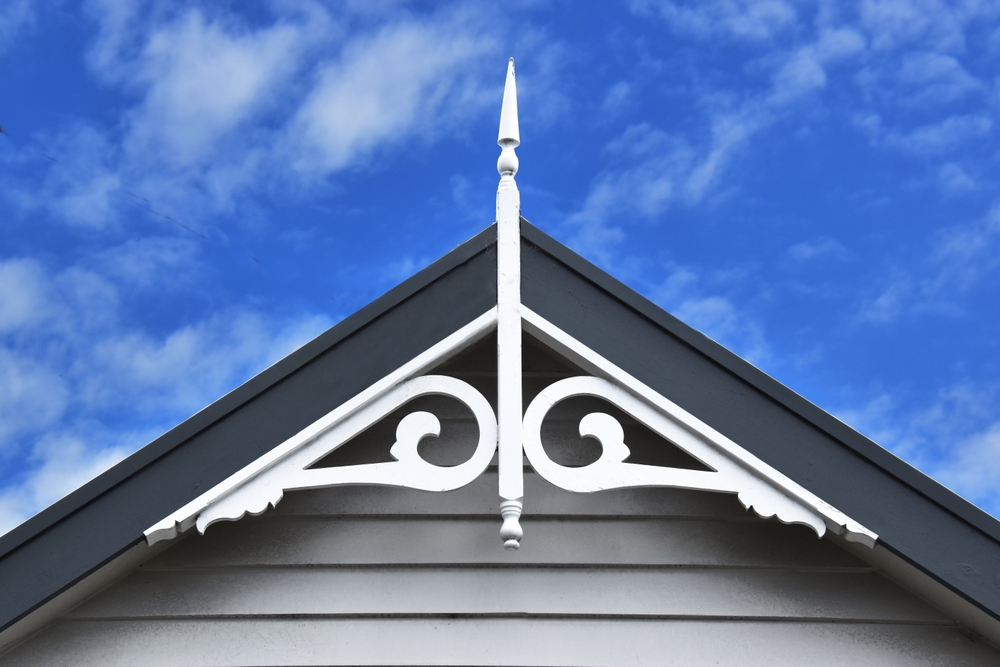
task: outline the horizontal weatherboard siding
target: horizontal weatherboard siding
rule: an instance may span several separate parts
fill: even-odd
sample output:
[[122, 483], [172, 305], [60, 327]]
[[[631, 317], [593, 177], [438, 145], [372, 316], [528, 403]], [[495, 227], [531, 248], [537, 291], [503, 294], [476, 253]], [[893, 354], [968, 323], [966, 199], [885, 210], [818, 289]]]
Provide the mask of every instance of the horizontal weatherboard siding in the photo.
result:
[[[504, 565], [541, 565], [558, 563], [580, 565], [627, 565], [865, 569], [863, 562], [819, 539], [807, 528], [771, 522], [754, 523], [650, 518], [646, 521], [597, 519], [536, 519], [526, 515], [521, 518], [525, 534], [521, 549], [513, 554], [500, 548], [497, 519], [454, 516], [438, 518], [360, 518], [246, 519], [236, 524], [219, 523], [209, 528], [206, 537], [193, 536], [149, 562], [148, 567], [254, 567], [264, 565], [405, 564]], [[253, 540], [242, 540], [248, 525], [253, 525]]]
[[230, 570], [188, 569], [145, 571], [134, 574], [110, 592], [68, 614], [69, 619], [176, 618], [245, 615], [249, 609], [259, 616], [464, 615], [628, 616], [685, 618], [696, 617], [899, 622], [948, 624], [952, 621], [874, 573], [672, 568], [450, 568], [355, 568], [342, 566], [335, 568], [250, 568]]
[[708, 665], [741, 667], [877, 665], [881, 667], [960, 665], [966, 667], [996, 667], [996, 652], [949, 627], [892, 624], [690, 620], [490, 618], [470, 619], [440, 618], [274, 619], [249, 619], [143, 620], [114, 623], [95, 621], [63, 623], [48, 635], [48, 641], [8, 657], [4, 667], [111, 667], [205, 665], [241, 667], [280, 665], [561, 665], [595, 666], [648, 664], [670, 666]]

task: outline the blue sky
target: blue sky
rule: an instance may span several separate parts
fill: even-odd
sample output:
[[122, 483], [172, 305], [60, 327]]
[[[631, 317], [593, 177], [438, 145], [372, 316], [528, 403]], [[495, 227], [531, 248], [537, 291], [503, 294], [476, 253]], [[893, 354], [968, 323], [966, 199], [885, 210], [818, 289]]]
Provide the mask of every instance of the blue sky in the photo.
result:
[[179, 422], [490, 224], [496, 188], [496, 131], [507, 56], [517, 60], [522, 142], [518, 178], [525, 217], [643, 294], [996, 516], [1000, 507], [1000, 192], [996, 176], [1000, 162], [1000, 3], [911, 0], [852, 2], [758, 1], [575, 3], [566, 2], [442, 3], [282, 0], [259, 3], [5, 0], [0, 6], [0, 350], [0, 532], [7, 530]]

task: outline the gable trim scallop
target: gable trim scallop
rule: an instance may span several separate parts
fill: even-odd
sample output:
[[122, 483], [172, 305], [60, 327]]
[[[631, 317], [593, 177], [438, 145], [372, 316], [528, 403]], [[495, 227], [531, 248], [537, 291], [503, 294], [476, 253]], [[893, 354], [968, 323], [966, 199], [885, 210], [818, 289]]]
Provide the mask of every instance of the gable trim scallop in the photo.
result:
[[[807, 490], [526, 307], [520, 307], [523, 330], [593, 375], [562, 379], [543, 390], [528, 406], [520, 429], [524, 452], [534, 471], [551, 483], [570, 492], [585, 493], [624, 487], [672, 487], [736, 494], [744, 506], [762, 516], [810, 526], [820, 538], [828, 531], [869, 547], [875, 547], [877, 535]], [[497, 325], [496, 309], [491, 309], [269, 452], [144, 532], [147, 543], [152, 545], [195, 527], [201, 533], [218, 520], [234, 520], [275, 507], [287, 490], [359, 484], [389, 485], [432, 491], [452, 490], [470, 483], [485, 471], [497, 447], [497, 418], [485, 398], [465, 382], [445, 376], [420, 375], [489, 334]], [[450, 468], [435, 466], [420, 458], [415, 448], [422, 437], [437, 434], [437, 419], [428, 412], [414, 412], [401, 421], [391, 453], [398, 461], [307, 471], [308, 467], [413, 398], [431, 393], [452, 396], [471, 408], [480, 430], [476, 451], [466, 463]], [[603, 446], [601, 458], [587, 466], [571, 469], [555, 463], [546, 455], [540, 439], [540, 427], [548, 411], [560, 401], [575, 395], [597, 396], [613, 404], [713, 470], [708, 472], [625, 463], [628, 452], [619, 423], [604, 413], [589, 413], [580, 422], [581, 436], [595, 436]], [[502, 503], [503, 542], [517, 517]]]

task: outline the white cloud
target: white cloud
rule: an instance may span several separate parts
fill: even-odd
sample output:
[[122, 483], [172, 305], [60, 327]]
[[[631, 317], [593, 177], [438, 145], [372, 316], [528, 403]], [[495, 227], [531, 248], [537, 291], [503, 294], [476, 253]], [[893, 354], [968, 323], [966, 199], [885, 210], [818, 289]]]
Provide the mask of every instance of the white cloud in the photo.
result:
[[901, 314], [913, 295], [913, 287], [909, 279], [904, 277], [896, 277], [875, 297], [863, 305], [860, 314], [861, 319], [870, 321], [883, 323], [893, 321]]
[[128, 66], [122, 64], [140, 48], [140, 25], [142, 20], [153, 21], [159, 19], [162, 13], [155, 5], [151, 7], [146, 0], [85, 0], [85, 11], [98, 25], [98, 35], [87, 53], [87, 61], [91, 68], [108, 80], [114, 80], [127, 75]]
[[627, 167], [610, 168], [595, 179], [579, 210], [569, 215], [566, 223], [575, 230], [572, 245], [607, 262], [616, 243], [625, 233], [615, 221], [636, 213], [647, 219], [661, 214], [674, 204], [696, 205], [704, 201], [718, 186], [728, 167], [752, 139], [796, 107], [809, 102], [815, 93], [826, 87], [831, 70], [865, 54], [866, 40], [857, 29], [822, 23], [814, 30], [798, 26], [794, 8], [788, 3], [749, 3], [726, 1], [683, 6], [669, 2], [633, 3], [633, 10], [642, 13], [656, 12], [677, 29], [704, 38], [719, 30], [728, 35], [755, 40], [768, 40], [780, 33], [806, 33], [806, 39], [795, 39], [792, 48], [773, 48], [754, 66], [770, 72], [769, 85], [749, 91], [704, 92], [707, 139], [696, 140], [693, 133], [672, 137], [647, 123], [630, 127], [606, 148], [609, 152], [634, 157], [647, 156], [644, 160], [631, 160]]
[[90, 126], [75, 124], [49, 139], [49, 145], [45, 149], [45, 154], [54, 153], [59, 159], [50, 164], [41, 187], [16, 199], [24, 210], [47, 210], [57, 218], [72, 225], [90, 228], [100, 228], [119, 220], [125, 206], [120, 177], [115, 166], [120, 151], [106, 135]]
[[729, 299], [719, 296], [687, 299], [671, 310], [672, 314], [685, 323], [705, 334], [752, 363], [759, 366], [769, 360], [771, 354], [760, 326], [744, 313], [740, 313]]
[[936, 479], [996, 516], [1000, 516], [1000, 500], [997, 496], [997, 481], [1000, 477], [1000, 422], [994, 422], [978, 432], [967, 435], [956, 442], [951, 443], [951, 450], [947, 458], [932, 469], [932, 474]]
[[130, 448], [125, 445], [106, 447], [94, 447], [93, 442], [107, 442], [108, 433], [75, 433], [62, 431], [45, 435], [36, 445], [32, 458], [36, 465], [31, 473], [17, 483], [0, 489], [0, 534], [6, 532], [45, 507], [51, 504], [109, 468], [127, 455]]
[[9, 49], [34, 21], [34, 5], [31, 0], [6, 0], [4, 4], [0, 6], [0, 56]]
[[860, 406], [834, 408], [830, 411], [846, 424], [882, 446], [891, 449], [899, 456], [907, 460], [911, 453], [901, 442], [902, 433], [898, 424], [907, 424], [906, 418], [899, 421], [893, 418], [893, 413], [897, 408], [896, 403], [891, 395], [887, 393], [881, 392]]
[[727, 293], [747, 284], [745, 271], [719, 272], [703, 274], [691, 267], [669, 263], [660, 268], [666, 276], [644, 290], [652, 300], [683, 322], [730, 349], [752, 363], [759, 365], [771, 360], [771, 352], [765, 336], [763, 327], [757, 319], [744, 309], [738, 307]]
[[987, 273], [1000, 267], [1000, 205], [995, 205], [982, 219], [942, 230], [937, 237], [930, 259], [935, 271], [925, 280], [926, 288], [931, 295], [937, 296], [967, 289], [978, 283]]
[[[4, 461], [4, 473], [0, 478], [0, 531], [23, 519], [146, 442], [165, 424], [184, 418], [331, 326], [329, 317], [304, 313], [277, 315], [259, 307], [236, 306], [209, 314], [188, 324], [159, 331], [140, 324], [125, 305], [134, 300], [145, 303], [173, 291], [162, 277], [198, 274], [197, 242], [167, 238], [149, 238], [130, 241], [83, 259], [51, 276], [40, 261], [18, 257], [0, 262], [0, 460]], [[10, 461], [23, 461], [28, 451], [34, 454], [12, 470]]]
[[195, 239], [150, 236], [127, 241], [97, 254], [88, 263], [98, 267], [101, 273], [121, 285], [139, 289], [155, 286], [168, 291], [173, 287], [186, 285], [196, 271], [195, 263], [200, 241]]
[[965, 48], [966, 42], [964, 30], [966, 25], [975, 20], [982, 20], [997, 13], [997, 8], [993, 3], [965, 2], [956, 3], [939, 0], [865, 0], [860, 7], [860, 22], [871, 35], [874, 47], [883, 51], [889, 51], [916, 46], [947, 53], [961, 53]]
[[318, 316], [282, 323], [256, 312], [240, 309], [229, 309], [196, 323], [159, 336], [140, 331], [121, 331], [94, 342], [90, 354], [74, 364], [78, 381], [78, 400], [89, 407], [98, 409], [128, 403], [133, 410], [155, 412], [190, 413], [202, 407], [320, 332], [331, 324], [327, 318]]
[[931, 401], [923, 403], [905, 402], [899, 397], [908, 393], [904, 391], [879, 391], [861, 407], [834, 411], [845, 422], [958, 493], [996, 516], [1000, 516], [1000, 497], [997, 493], [996, 481], [1000, 476], [1000, 422], [996, 421], [1000, 395], [1000, 385], [960, 382], [942, 389]]
[[191, 165], [213, 156], [218, 140], [267, 107], [281, 107], [288, 79], [297, 67], [304, 50], [315, 39], [316, 27], [287, 24], [281, 21], [256, 31], [227, 26], [224, 21], [209, 21], [196, 9], [175, 21], [156, 28], [149, 36], [133, 75], [133, 84], [146, 86], [145, 97], [141, 105], [129, 114], [130, 133], [125, 147], [133, 160], [143, 162], [164, 161], [177, 166]]
[[921, 155], [942, 155], [976, 139], [980, 139], [991, 132], [993, 124], [990, 118], [982, 114], [969, 114], [971, 115], [950, 116], [938, 122], [920, 126], [908, 132], [893, 131], [887, 134], [884, 140], [887, 144], [905, 151]]
[[620, 81], [610, 87], [605, 95], [602, 106], [606, 113], [616, 113], [627, 103], [632, 94], [632, 87], [628, 82]]
[[431, 264], [433, 258], [422, 257], [418, 258], [407, 256], [398, 261], [393, 262], [383, 267], [380, 272], [380, 282], [395, 285], [417, 273], [419, 271]]
[[983, 84], [965, 70], [957, 59], [949, 55], [931, 52], [918, 52], [905, 54], [896, 79], [900, 83], [913, 89], [906, 99], [907, 103], [924, 104], [942, 104], [951, 102], [971, 92], [984, 89]]
[[[198, 226], [195, 219], [238, 211], [253, 204], [237, 195], [251, 189], [289, 193], [312, 191], [309, 186], [336, 171], [364, 165], [375, 152], [410, 142], [427, 143], [448, 135], [455, 123], [493, 107], [502, 77], [484, 77], [485, 55], [495, 53], [505, 27], [485, 8], [458, 5], [419, 19], [403, 7], [381, 13], [364, 6], [328, 6], [308, 0], [270, 4], [271, 17], [251, 27], [226, 8], [164, 5], [136, 0], [121, 2], [91, 0], [87, 9], [101, 30], [89, 53], [90, 69], [108, 85], [138, 101], [121, 113], [121, 131], [100, 133], [81, 127], [49, 140], [60, 162], [52, 166], [46, 183], [46, 206], [57, 219], [98, 227], [122, 221], [124, 209], [136, 212], [126, 190], [150, 200], [158, 213]], [[547, 80], [560, 65], [558, 45], [547, 43], [536, 49], [537, 73]], [[550, 115], [558, 113], [559, 95], [548, 89], [535, 100]], [[6, 196], [30, 208], [31, 200], [7, 189]]]
[[107, 330], [118, 325], [121, 313], [121, 298], [118, 285], [99, 273], [75, 265], [62, 271], [53, 278], [54, 291], [59, 293], [60, 318], [53, 320], [53, 332], [57, 332], [61, 335], [73, 336], [75, 331], [81, 334], [90, 334]]
[[12, 438], [30, 431], [50, 426], [63, 415], [70, 400], [69, 384], [59, 376], [58, 372], [44, 364], [0, 346], [0, 451], [9, 446]]
[[0, 262], [0, 335], [7, 334], [46, 318], [49, 314], [50, 295], [46, 294], [47, 282], [42, 265], [34, 259], [20, 258]]
[[968, 173], [955, 163], [949, 162], [941, 166], [938, 173], [938, 177], [941, 188], [947, 193], [955, 194], [967, 192], [975, 190], [979, 187], [977, 183]]
[[[246, 309], [234, 308], [160, 336], [133, 328], [110, 326], [89, 333], [76, 330], [41, 333], [48, 343], [40, 353], [29, 348], [20, 353], [0, 347], [0, 445], [9, 449], [34, 443], [27, 469], [7, 474], [0, 491], [0, 532], [6, 530], [110, 466], [157, 435], [161, 420], [179, 419], [194, 412], [328, 328], [332, 323], [327, 316], [307, 315], [281, 319]], [[64, 350], [56, 355], [62, 375], [51, 365], [32, 358], [32, 354], [51, 355], [51, 348]], [[150, 426], [142, 435], [122, 431], [117, 421]]]
[[440, 23], [409, 22], [386, 27], [373, 37], [358, 39], [349, 44], [338, 61], [325, 63], [319, 67], [316, 84], [291, 121], [288, 145], [293, 166], [305, 176], [327, 174], [362, 160], [381, 144], [398, 141], [409, 134], [429, 139], [442, 132], [448, 123], [448, 117], [477, 111], [484, 100], [476, 77], [469, 74], [478, 73], [477, 61], [497, 46], [486, 30], [464, 18], [452, 22]]
[[678, 32], [702, 38], [720, 35], [751, 41], [767, 41], [779, 34], [794, 27], [797, 17], [794, 4], [781, 0], [709, 0], [691, 4], [675, 2], [668, 0], [632, 0], [633, 11], [644, 13], [656, 13]]
[[811, 241], [798, 243], [789, 247], [788, 254], [791, 258], [799, 262], [804, 262], [819, 258], [827, 257], [837, 259], [842, 259], [846, 258], [848, 254], [846, 248], [837, 241], [829, 237], [824, 237]]
[[774, 86], [769, 96], [769, 102], [774, 106], [781, 107], [797, 101], [801, 97], [826, 86], [827, 80], [827, 68], [864, 51], [865, 47], [865, 40], [857, 31], [847, 28], [821, 30], [815, 40], [801, 47], [783, 63], [774, 76]]
[[985, 277], [1000, 269], [1000, 205], [996, 205], [980, 219], [942, 229], [932, 238], [933, 244], [924, 260], [914, 268], [906, 271], [895, 268], [878, 294], [862, 305], [859, 315], [862, 320], [885, 323], [910, 314], [929, 311], [941, 313], [959, 314], [963, 311], [956, 305], [959, 295], [983, 283]]
[[620, 169], [610, 169], [598, 175], [591, 184], [586, 197], [579, 210], [567, 217], [566, 223], [572, 232], [570, 246], [607, 264], [615, 245], [623, 238], [623, 231], [613, 221], [639, 215], [646, 218], [662, 213], [675, 199], [690, 169], [691, 155], [685, 147], [665, 133], [644, 123], [628, 127], [620, 136], [605, 147], [605, 152], [615, 160], [630, 165]]

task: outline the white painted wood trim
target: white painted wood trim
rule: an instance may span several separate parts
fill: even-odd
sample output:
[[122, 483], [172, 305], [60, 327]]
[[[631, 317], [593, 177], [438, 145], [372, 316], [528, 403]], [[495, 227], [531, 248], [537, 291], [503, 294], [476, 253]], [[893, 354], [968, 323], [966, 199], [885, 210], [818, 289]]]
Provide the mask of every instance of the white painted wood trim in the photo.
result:
[[[567, 490], [582, 492], [626, 486], [676, 486], [707, 489], [714, 483], [717, 491], [736, 492], [745, 506], [764, 516], [777, 515], [781, 521], [809, 524], [821, 537], [827, 529], [852, 541], [874, 548], [877, 535], [796, 483], [700, 420], [522, 304], [522, 321], [526, 331], [589, 372], [606, 382], [594, 382], [587, 378], [573, 378], [555, 383], [537, 396], [525, 415], [525, 450], [532, 465], [543, 477]], [[551, 405], [575, 393], [598, 395], [615, 404], [717, 471], [724, 473], [722, 478], [710, 478], [713, 473], [691, 474], [695, 472], [670, 469], [655, 473], [645, 469], [653, 467], [623, 463], [622, 448], [618, 435], [620, 425], [608, 423], [609, 416], [595, 417], [589, 414], [581, 423], [581, 434], [597, 436], [605, 449], [597, 463], [574, 470], [562, 467], [549, 460], [536, 437], [538, 427]], [[809, 514], [822, 520], [814, 521]]]
[[[459, 488], [471, 482], [486, 470], [496, 450], [497, 436], [495, 415], [488, 401], [473, 387], [461, 380], [447, 376], [427, 375], [406, 381], [320, 435], [310, 440], [280, 461], [242, 484], [201, 511], [195, 523], [202, 534], [214, 521], [237, 520], [248, 514], [257, 515], [277, 505], [286, 491], [346, 485], [370, 485], [393, 486], [440, 492]], [[457, 466], [437, 466], [426, 461], [418, 453], [419, 442], [426, 436], [440, 436], [440, 422], [433, 414], [423, 411], [412, 412], [401, 420], [396, 429], [396, 440], [389, 452], [397, 461], [337, 467], [310, 469], [313, 464], [411, 400], [426, 395], [443, 395], [459, 400], [473, 411], [479, 430], [479, 440], [472, 458]]]
[[520, 301], [520, 204], [519, 193], [514, 177], [518, 169], [518, 160], [514, 150], [520, 144], [517, 110], [516, 84], [513, 57], [508, 64], [501, 114], [498, 143], [503, 148], [496, 167], [501, 175], [496, 198], [497, 232], [497, 323], [498, 438], [498, 457], [500, 509], [504, 520], [500, 533], [506, 549], [518, 550], [523, 533], [518, 521], [522, 509], [523, 487], [522, 435], [522, 371]]
[[497, 309], [493, 308], [372, 385], [357, 395], [189, 503], [147, 529], [144, 533], [147, 543], [151, 545], [161, 540], [170, 539], [192, 527], [201, 513], [252, 480], [291, 456], [347, 419], [385, 396], [405, 382], [423, 373], [487, 335], [497, 324]]

